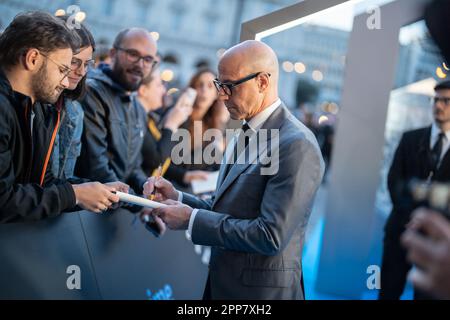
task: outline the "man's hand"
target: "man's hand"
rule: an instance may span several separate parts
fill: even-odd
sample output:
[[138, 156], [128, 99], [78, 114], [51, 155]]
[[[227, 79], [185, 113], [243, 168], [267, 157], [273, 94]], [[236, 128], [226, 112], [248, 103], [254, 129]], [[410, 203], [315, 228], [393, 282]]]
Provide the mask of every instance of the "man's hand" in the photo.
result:
[[412, 270], [409, 276], [414, 285], [420, 289], [426, 291], [439, 298], [446, 299], [450, 299], [450, 223], [441, 214], [425, 209], [419, 209], [414, 212], [413, 217], [402, 237], [402, 242], [408, 251], [408, 260], [418, 267]]
[[112, 187], [116, 189], [116, 191], [124, 193], [129, 193], [130, 186], [122, 182], [118, 181], [115, 182], [113, 182], [107, 183], [104, 185]]
[[119, 203], [119, 198], [114, 192], [118, 190], [114, 187], [102, 184], [98, 182], [92, 182], [76, 185], [72, 185], [76, 197], [77, 203], [80, 207], [86, 210], [98, 213], [105, 211], [111, 207], [115, 203]]
[[174, 230], [187, 230], [189, 225], [189, 221], [193, 210], [192, 208], [179, 202], [171, 200], [167, 200], [162, 202], [168, 206], [151, 210], [151, 214], [155, 219], [160, 218], [167, 225], [169, 229]]
[[161, 177], [158, 178], [154, 177], [150, 177], [144, 185], [143, 187], [144, 191], [143, 192], [144, 196], [148, 198], [153, 192], [156, 189], [155, 199], [154, 200], [159, 202], [167, 200], [174, 200], [174, 201], [178, 200], [178, 192], [169, 181]]

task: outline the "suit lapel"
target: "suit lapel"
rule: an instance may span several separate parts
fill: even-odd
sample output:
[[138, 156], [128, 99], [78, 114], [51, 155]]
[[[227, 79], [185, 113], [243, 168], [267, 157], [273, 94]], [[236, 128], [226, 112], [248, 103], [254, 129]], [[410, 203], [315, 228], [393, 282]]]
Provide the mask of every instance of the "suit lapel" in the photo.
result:
[[443, 177], [446, 179], [447, 179], [450, 162], [450, 149], [449, 148], [442, 159], [437, 172], [439, 177]]
[[419, 162], [419, 165], [421, 169], [425, 174], [429, 174], [431, 167], [430, 168], [431, 158], [430, 142], [431, 136], [431, 127], [429, 127], [425, 132], [425, 134], [423, 134], [419, 143], [419, 148], [418, 152], [420, 156], [417, 158]]
[[[216, 193], [213, 205], [215, 205], [224, 193], [241, 174], [249, 167], [253, 164], [256, 164], [258, 156], [263, 154], [266, 151], [271, 139], [271, 135], [267, 134], [267, 143], [259, 150], [251, 150], [248, 163], [243, 161], [247, 150], [252, 146], [252, 141], [258, 137], [258, 132], [253, 135], [247, 148], [240, 156], [236, 164], [232, 165], [227, 175], [225, 176], [226, 169], [229, 164], [222, 162], [217, 187], [218, 187]], [[279, 129], [286, 116], [286, 112], [284, 104], [282, 103], [269, 118], [264, 124], [261, 129]], [[227, 161], [232, 154], [236, 140], [236, 136], [227, 149], [228, 153], [224, 157], [223, 161]]]
[[450, 149], [449, 149], [444, 156], [440, 164], [438, 171], [440, 174], [448, 170], [448, 166], [450, 163]]
[[229, 160], [232, 155], [233, 149], [234, 149], [234, 145], [236, 142], [236, 136], [235, 136], [228, 145], [225, 151], [220, 168], [219, 175], [216, 187], [217, 191], [222, 184], [225, 177], [226, 172], [228, 171], [227, 169], [230, 164], [229, 165]]

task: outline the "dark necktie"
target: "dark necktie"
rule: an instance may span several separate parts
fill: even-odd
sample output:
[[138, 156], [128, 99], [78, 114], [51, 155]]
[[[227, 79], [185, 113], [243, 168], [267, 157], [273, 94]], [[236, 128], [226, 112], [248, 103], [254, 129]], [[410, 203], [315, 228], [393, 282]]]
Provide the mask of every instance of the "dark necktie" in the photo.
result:
[[[251, 130], [250, 126], [246, 123], [241, 128], [242, 131], [238, 138], [237, 142], [234, 147], [233, 158], [234, 156], [234, 163], [236, 163], [241, 153], [248, 147], [249, 141], [249, 137], [246, 133]], [[242, 151], [239, 148], [240, 145], [242, 149], [242, 144], [244, 147]]]
[[432, 166], [431, 167], [433, 172], [436, 173], [440, 160], [442, 152], [445, 135], [444, 133], [440, 133], [438, 139], [431, 152], [432, 164]]
[[[231, 163], [226, 163], [225, 174], [224, 172], [224, 177], [226, 177], [231, 170], [232, 166], [236, 163], [240, 155], [240, 153], [244, 152], [247, 147], [248, 147], [249, 141], [249, 137], [246, 133], [251, 129], [247, 122], [242, 127], [242, 132], [240, 133], [234, 146], [232, 157], [231, 156], [230, 161], [233, 160], [233, 162]], [[240, 144], [244, 146], [243, 150], [239, 148]]]

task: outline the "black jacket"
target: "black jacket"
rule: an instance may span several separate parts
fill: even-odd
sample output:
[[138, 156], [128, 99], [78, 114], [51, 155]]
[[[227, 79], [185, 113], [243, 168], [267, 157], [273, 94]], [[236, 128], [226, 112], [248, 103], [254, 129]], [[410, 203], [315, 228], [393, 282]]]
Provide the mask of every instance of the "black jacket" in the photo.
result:
[[75, 172], [77, 176], [99, 181], [103, 183], [121, 181], [130, 185], [136, 193], [142, 193], [142, 187], [147, 178], [141, 167], [142, 161], [141, 151], [145, 127], [145, 113], [139, 105], [133, 102], [130, 95], [118, 84], [112, 79], [109, 66], [91, 72], [87, 81], [87, 93], [81, 102], [85, 113], [84, 122], [84, 131], [82, 137], [82, 147], [81, 154], [78, 160]]
[[[145, 121], [146, 123], [142, 153], [143, 160], [142, 165], [144, 172], [149, 175], [161, 164], [168, 158], [171, 157], [171, 152], [175, 142], [171, 142], [172, 133], [171, 129], [161, 128], [159, 116], [156, 114], [151, 112], [146, 115]], [[150, 121], [154, 124], [156, 130], [160, 137], [154, 135], [149, 128], [150, 128]]]
[[[393, 209], [386, 223], [385, 230], [383, 257], [381, 276], [381, 284], [380, 299], [399, 299], [404, 289], [408, 272], [411, 268], [411, 264], [406, 260], [406, 251], [400, 242], [400, 238], [405, 229], [405, 225], [409, 222], [411, 213], [414, 208], [411, 203], [407, 188], [408, 183], [414, 178], [425, 181], [429, 177], [432, 167], [430, 159], [431, 155], [430, 145], [431, 133], [431, 127], [428, 127], [412, 131], [406, 132], [403, 136], [395, 153], [394, 159], [389, 172], [388, 179], [388, 187], [391, 197], [393, 205]], [[450, 182], [450, 152], [447, 152], [438, 170], [432, 180], [442, 182]], [[416, 299], [429, 298], [421, 292], [416, 291], [415, 296]]]
[[[54, 179], [48, 166], [43, 174], [45, 160], [48, 155], [53, 135], [56, 129], [58, 114], [55, 108], [48, 105], [43, 105], [36, 103], [32, 106], [30, 98], [12, 90], [11, 86], [4, 73], [0, 71], [0, 223], [34, 221], [59, 215], [63, 211], [74, 208], [76, 201], [74, 192], [69, 182]], [[31, 134], [30, 121], [33, 109], [34, 115], [33, 133]]]
[[[143, 160], [142, 167], [146, 175], [151, 176], [154, 170], [166, 161], [166, 159], [171, 157], [172, 149], [178, 142], [172, 140], [172, 130], [161, 127], [163, 123], [159, 114], [152, 112], [147, 114], [146, 120], [147, 126], [144, 136], [144, 140], [142, 150], [142, 154]], [[168, 179], [180, 186], [185, 186], [183, 180], [186, 170], [172, 164], [171, 164], [165, 176]], [[154, 135], [149, 128], [149, 124], [150, 120], [154, 122], [159, 132], [159, 137]]]

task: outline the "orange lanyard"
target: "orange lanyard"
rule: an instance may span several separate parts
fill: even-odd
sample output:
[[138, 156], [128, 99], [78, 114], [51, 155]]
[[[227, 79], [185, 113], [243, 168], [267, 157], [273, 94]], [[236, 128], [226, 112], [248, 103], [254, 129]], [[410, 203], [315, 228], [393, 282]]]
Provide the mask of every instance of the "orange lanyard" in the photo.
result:
[[162, 135], [161, 134], [161, 133], [157, 127], [155, 122], [151, 117], [148, 122], [148, 128], [153, 137], [158, 141], [160, 141]]
[[57, 122], [53, 132], [50, 144], [45, 160], [42, 173], [41, 174], [40, 185], [43, 186], [45, 175], [48, 165], [53, 149], [56, 137], [59, 129], [60, 119], [60, 109], [58, 109], [58, 113]]

